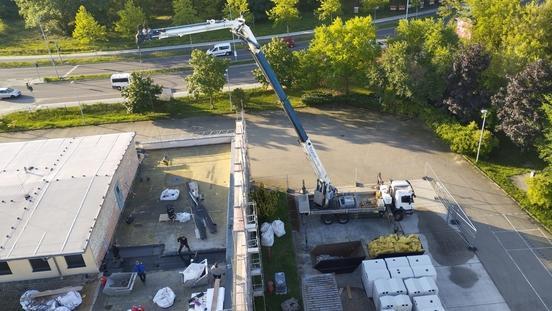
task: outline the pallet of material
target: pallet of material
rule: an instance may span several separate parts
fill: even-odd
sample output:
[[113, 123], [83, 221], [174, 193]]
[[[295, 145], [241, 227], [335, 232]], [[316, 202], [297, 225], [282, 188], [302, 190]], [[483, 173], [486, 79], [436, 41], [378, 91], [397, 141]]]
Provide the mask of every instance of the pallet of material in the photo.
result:
[[333, 274], [322, 274], [316, 275], [306, 276], [303, 280], [302, 293], [303, 297], [304, 311], [310, 311], [328, 310], [337, 311], [342, 311], [343, 309], [337, 283]]

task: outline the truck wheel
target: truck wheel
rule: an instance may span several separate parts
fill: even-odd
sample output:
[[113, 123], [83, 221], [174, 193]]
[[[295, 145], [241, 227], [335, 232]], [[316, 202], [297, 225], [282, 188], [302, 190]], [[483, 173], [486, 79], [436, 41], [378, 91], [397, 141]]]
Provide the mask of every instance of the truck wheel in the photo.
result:
[[348, 214], [345, 214], [341, 215], [336, 215], [337, 220], [340, 224], [344, 224], [348, 223], [350, 219]]
[[404, 212], [401, 208], [400, 210], [397, 210], [393, 212], [393, 216], [395, 221], [399, 222], [403, 220], [404, 218]]
[[321, 220], [323, 224], [329, 225], [333, 224], [335, 220], [335, 216], [330, 214], [326, 215], [321, 215]]

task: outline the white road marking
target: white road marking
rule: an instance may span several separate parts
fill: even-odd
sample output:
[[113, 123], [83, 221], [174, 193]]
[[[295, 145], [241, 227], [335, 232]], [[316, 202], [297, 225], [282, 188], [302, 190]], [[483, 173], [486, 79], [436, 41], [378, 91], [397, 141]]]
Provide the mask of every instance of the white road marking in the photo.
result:
[[76, 65], [72, 68], [68, 71], [68, 72], [63, 75], [64, 78], [71, 74], [71, 73], [79, 67], [79, 65]]
[[538, 293], [532, 284], [524, 273], [519, 266], [510, 253], [504, 246], [502, 242], [494, 232], [493, 233], [493, 234], [501, 246], [508, 255], [508, 256], [512, 262], [516, 267], [526, 281], [529, 285], [535, 294], [546, 309], [546, 310], [551, 311], [542, 298]]
[[537, 259], [541, 264], [546, 271], [547, 271], [548, 275], [552, 278], [552, 273], [543, 262], [539, 256], [538, 257], [534, 250], [534, 248], [533, 250], [529, 244], [515, 227], [511, 222], [505, 214], [504, 216], [506, 219], [510, 224], [519, 237], [530, 250]]

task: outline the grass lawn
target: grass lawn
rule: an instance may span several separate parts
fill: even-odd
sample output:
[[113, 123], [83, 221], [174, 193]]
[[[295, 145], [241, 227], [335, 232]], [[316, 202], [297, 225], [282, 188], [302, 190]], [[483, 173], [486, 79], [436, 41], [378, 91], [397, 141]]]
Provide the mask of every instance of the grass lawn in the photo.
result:
[[[170, 102], [162, 102], [156, 107], [155, 111], [141, 114], [128, 114], [123, 104], [105, 104], [83, 105], [83, 111], [84, 119], [81, 115], [79, 107], [73, 107], [50, 109], [42, 109], [31, 112], [23, 111], [13, 113], [0, 117], [0, 132], [19, 131], [52, 128], [72, 127], [86, 125], [95, 125], [111, 123], [141, 121], [168, 118], [183, 118], [204, 115], [220, 115], [234, 113], [230, 105], [227, 94], [223, 93], [214, 98], [214, 109], [211, 109], [208, 98], [194, 99], [190, 97], [177, 98]], [[246, 106], [246, 110], [251, 111], [271, 110], [281, 108], [272, 90], [255, 89], [247, 91], [250, 97]], [[300, 92], [291, 90], [288, 95], [294, 107], [301, 107]]]
[[[276, 238], [269, 258], [267, 249], [263, 246], [263, 270], [265, 281], [274, 280], [274, 274], [277, 272], [284, 272], [286, 276], [286, 280], [288, 289], [288, 294], [284, 295], [269, 294], [265, 294], [266, 308], [263, 310], [272, 311], [281, 310], [280, 306], [282, 302], [292, 297], [301, 301], [301, 292], [296, 263], [293, 242], [291, 226], [289, 219], [287, 198], [285, 193], [279, 193], [278, 208], [275, 219], [281, 219], [285, 224], [286, 234], [280, 238]], [[255, 311], [262, 310], [262, 298], [255, 301]]]

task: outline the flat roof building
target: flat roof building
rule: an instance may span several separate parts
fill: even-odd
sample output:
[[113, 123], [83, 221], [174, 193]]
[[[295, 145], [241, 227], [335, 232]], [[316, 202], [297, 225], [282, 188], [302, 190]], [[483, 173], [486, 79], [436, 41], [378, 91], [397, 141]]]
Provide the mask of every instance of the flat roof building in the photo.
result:
[[97, 272], [108, 249], [121, 212], [135, 176], [139, 162], [134, 144], [134, 133], [118, 133], [114, 134], [69, 138], [39, 140], [0, 144], [0, 282], [13, 281]]

